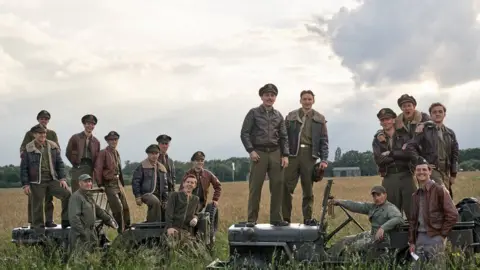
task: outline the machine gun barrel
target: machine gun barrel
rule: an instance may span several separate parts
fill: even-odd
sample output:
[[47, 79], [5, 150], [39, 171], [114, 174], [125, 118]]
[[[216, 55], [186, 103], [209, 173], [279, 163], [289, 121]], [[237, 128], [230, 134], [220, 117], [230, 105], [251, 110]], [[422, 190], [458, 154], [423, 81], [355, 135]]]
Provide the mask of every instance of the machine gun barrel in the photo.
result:
[[322, 205], [322, 212], [319, 224], [319, 230], [321, 233], [325, 233], [325, 219], [328, 209], [328, 201], [330, 197], [332, 187], [333, 183], [333, 179], [329, 179], [327, 182], [327, 184], [324, 190], [324, 195]]

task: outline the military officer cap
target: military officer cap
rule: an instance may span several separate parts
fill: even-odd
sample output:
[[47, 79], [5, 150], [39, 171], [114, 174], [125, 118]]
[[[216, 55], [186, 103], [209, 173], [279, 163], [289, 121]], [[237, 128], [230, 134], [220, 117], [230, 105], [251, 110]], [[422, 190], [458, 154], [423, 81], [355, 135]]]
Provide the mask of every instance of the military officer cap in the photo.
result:
[[79, 176], [78, 180], [81, 181], [91, 180], [92, 179], [90, 175], [88, 174], [83, 174]]
[[278, 89], [274, 84], [270, 83], [268, 83], [259, 89], [259, 96], [261, 96], [265, 93], [271, 92], [272, 93], [275, 95], [278, 95]]
[[403, 103], [407, 103], [409, 102], [414, 104], [415, 107], [417, 104], [417, 103], [414, 97], [407, 94], [403, 94], [397, 101], [398, 106], [401, 107]]
[[383, 194], [386, 193], [386, 189], [382, 186], [374, 186], [371, 190], [371, 194], [375, 193], [379, 194]]
[[81, 120], [84, 125], [87, 122], [91, 122], [95, 124], [95, 125], [97, 124], [97, 120], [96, 116], [95, 116], [91, 114], [86, 114], [88, 115], [83, 116]]
[[156, 139], [156, 141], [159, 143], [168, 143], [170, 142], [172, 138], [169, 136], [165, 134], [163, 134], [159, 135]]
[[197, 151], [192, 155], [191, 160], [192, 161], [198, 160], [205, 159], [205, 155], [204, 152], [200, 151]]
[[160, 151], [160, 149], [158, 145], [156, 144], [152, 144], [148, 146], [145, 151], [147, 153], [159, 153]]
[[49, 119], [51, 118], [51, 116], [49, 112], [45, 110], [40, 111], [37, 115], [37, 120], [38, 120], [43, 117]]
[[46, 128], [42, 125], [40, 124], [38, 124], [34, 126], [30, 129], [30, 132], [35, 133], [45, 133], [47, 132]]
[[377, 114], [377, 118], [380, 120], [386, 118], [396, 118], [397, 116], [395, 112], [392, 109], [388, 108], [382, 108]]
[[110, 131], [104, 138], [107, 142], [110, 139], [119, 139], [120, 136], [119, 135], [116, 131]]

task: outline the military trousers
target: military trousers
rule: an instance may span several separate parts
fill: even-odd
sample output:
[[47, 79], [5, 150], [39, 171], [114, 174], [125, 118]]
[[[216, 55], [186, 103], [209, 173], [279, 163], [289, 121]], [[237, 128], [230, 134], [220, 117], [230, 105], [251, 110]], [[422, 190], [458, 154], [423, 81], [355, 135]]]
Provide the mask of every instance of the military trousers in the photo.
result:
[[126, 197], [123, 187], [118, 179], [113, 179], [111, 180], [106, 180], [104, 184], [105, 191], [107, 198], [112, 214], [116, 221], [118, 225], [118, 230], [117, 228], [118, 233], [122, 233], [126, 228], [131, 225], [131, 220], [129, 208]]
[[314, 167], [316, 160], [312, 155], [312, 149], [309, 145], [308, 147], [300, 147], [299, 150], [298, 155], [294, 157], [289, 157], [289, 164], [285, 171], [285, 182], [282, 211], [284, 220], [290, 221], [291, 217], [293, 195], [297, 185], [299, 177], [302, 189], [302, 211], [304, 219], [312, 219], [312, 210], [314, 201], [312, 176]]
[[83, 174], [87, 174], [94, 178], [93, 173], [93, 169], [94, 171], [93, 165], [91, 165], [87, 163], [83, 163], [77, 167], [74, 167], [70, 170], [71, 180], [72, 193], [73, 193], [79, 189], [79, 185], [78, 180], [79, 176]]
[[270, 198], [270, 222], [279, 222], [283, 221], [282, 212], [282, 204], [284, 184], [284, 179], [283, 175], [284, 171], [281, 165], [281, 154], [279, 149], [271, 152], [264, 152], [255, 150], [260, 158], [257, 162], [251, 162], [249, 180], [248, 218], [248, 222], [256, 222], [258, 218], [262, 189], [267, 173], [269, 178]]
[[56, 180], [50, 179], [52, 180], [42, 180], [40, 184], [30, 184], [31, 195], [30, 193], [31, 201], [32, 227], [39, 228], [45, 226], [44, 213], [44, 208], [45, 198], [46, 194], [50, 194], [57, 198], [61, 200], [62, 206], [61, 217], [62, 221], [68, 221], [68, 207], [69, 199], [71, 195], [70, 191], [60, 186], [60, 182]]
[[400, 212], [404, 211], [407, 218], [409, 218], [411, 214], [412, 200], [412, 194], [416, 191], [416, 186], [414, 178], [410, 171], [405, 171], [393, 173], [387, 172], [386, 176], [382, 179], [382, 186], [386, 189], [387, 193], [387, 199], [398, 208]]
[[142, 202], [146, 204], [148, 208], [147, 213], [146, 222], [160, 222], [162, 217], [162, 207], [161, 202], [158, 196], [154, 194], [148, 193], [141, 196], [141, 198]]
[[434, 169], [432, 169], [431, 178], [432, 180], [441, 185], [445, 186], [446, 189], [449, 193], [452, 199], [453, 195], [451, 189], [450, 178], [449, 173], [444, 172], [440, 170]]
[[[44, 206], [45, 212], [45, 217], [46, 223], [53, 223], [54, 221], [53, 215], [54, 211], [54, 209], [53, 196], [49, 193], [48, 192], [45, 196]], [[28, 219], [28, 223], [32, 224], [32, 213], [31, 198], [32, 197], [28, 196], [27, 208]]]
[[432, 267], [429, 269], [447, 269], [447, 266], [445, 258], [445, 240], [439, 235], [432, 237], [428, 236], [426, 232], [418, 232], [417, 239], [415, 245], [415, 253], [420, 257], [418, 261], [416, 261], [414, 265], [414, 269], [426, 269], [425, 266]]

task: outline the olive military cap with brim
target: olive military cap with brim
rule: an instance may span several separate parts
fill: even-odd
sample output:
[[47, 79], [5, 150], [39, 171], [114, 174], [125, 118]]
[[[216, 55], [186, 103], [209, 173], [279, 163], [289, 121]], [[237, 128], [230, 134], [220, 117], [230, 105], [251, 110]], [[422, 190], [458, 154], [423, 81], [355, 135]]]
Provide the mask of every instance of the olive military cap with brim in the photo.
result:
[[116, 131], [111, 131], [103, 138], [107, 141], [111, 139], [119, 139], [120, 136], [119, 135]]
[[374, 186], [371, 190], [371, 194], [375, 193], [379, 194], [383, 194], [386, 193], [386, 189], [382, 186]]
[[159, 143], [169, 143], [172, 139], [171, 137], [165, 134], [162, 134], [160, 135], [156, 138], [156, 141]]
[[276, 97], [278, 94], [278, 89], [274, 84], [270, 83], [268, 83], [259, 89], [259, 96], [261, 96], [266, 93], [273, 93]]
[[145, 151], [147, 153], [159, 153], [160, 151], [160, 149], [158, 145], [156, 144], [152, 144], [148, 146]]
[[380, 120], [387, 118], [396, 118], [397, 116], [395, 112], [392, 109], [388, 108], [382, 108], [377, 114], [377, 118]]
[[81, 181], [85, 181], [90, 180], [92, 179], [90, 175], [88, 174], [83, 174], [79, 176], [78, 180]]
[[400, 107], [405, 103], [412, 103], [415, 107], [417, 104], [417, 103], [414, 97], [407, 94], [403, 94], [397, 101], [398, 106]]
[[51, 117], [50, 113], [48, 111], [44, 110], [40, 111], [37, 115], [37, 120], [39, 120], [41, 118], [45, 118], [50, 119]]
[[35, 133], [46, 133], [47, 131], [47, 129], [43, 126], [44, 125], [38, 124], [34, 126], [30, 129], [30, 132]]
[[86, 122], [90, 122], [96, 125], [98, 121], [97, 122], [97, 117], [91, 114], [86, 114], [88, 115], [83, 116], [81, 120], [83, 124], [88, 123]]
[[204, 152], [200, 151], [197, 151], [192, 155], [191, 160], [192, 161], [205, 159], [205, 155]]

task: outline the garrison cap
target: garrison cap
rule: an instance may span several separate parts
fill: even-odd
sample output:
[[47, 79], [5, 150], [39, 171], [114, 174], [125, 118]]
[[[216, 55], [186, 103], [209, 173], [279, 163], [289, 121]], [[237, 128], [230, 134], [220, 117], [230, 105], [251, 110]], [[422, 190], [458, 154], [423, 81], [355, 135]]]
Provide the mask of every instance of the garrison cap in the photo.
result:
[[388, 108], [382, 108], [377, 114], [377, 118], [380, 120], [386, 118], [396, 118], [397, 116], [395, 112], [392, 109]]
[[169, 143], [172, 139], [171, 137], [165, 134], [162, 134], [160, 135], [156, 138], [156, 141], [159, 143]]
[[159, 153], [160, 151], [160, 149], [158, 145], [156, 144], [152, 144], [148, 146], [145, 151], [147, 153]]
[[110, 138], [114, 139], [117, 138], [115, 139], [119, 139], [120, 136], [119, 135], [116, 131], [110, 131], [104, 138], [107, 142]]
[[381, 194], [386, 193], [386, 189], [382, 186], [374, 186], [371, 190], [372, 195], [374, 193], [376, 193]]
[[47, 129], [43, 126], [44, 125], [38, 124], [34, 126], [30, 129], [30, 132], [35, 133], [46, 133], [47, 131]]
[[406, 94], [403, 94], [397, 101], [398, 106], [399, 106], [400, 108], [403, 103], [407, 103], [410, 102], [414, 104], [415, 107], [417, 104], [417, 103], [414, 97], [410, 95]]
[[259, 96], [261, 96], [265, 93], [271, 92], [272, 93], [275, 95], [278, 95], [278, 89], [274, 84], [270, 83], [268, 83], [259, 89]]
[[83, 174], [79, 176], [78, 180], [81, 181], [91, 180], [92, 179], [90, 175], [88, 174]]
[[415, 166], [422, 165], [429, 165], [429, 164], [426, 160], [426, 159], [422, 157], [418, 157], [416, 161]]
[[205, 155], [204, 152], [200, 151], [197, 151], [192, 155], [191, 160], [192, 161], [193, 161], [201, 159], [205, 159]]
[[88, 115], [83, 116], [81, 120], [84, 125], [87, 122], [91, 122], [95, 124], [95, 125], [97, 124], [97, 120], [96, 116], [95, 116], [91, 114], [86, 114]]
[[51, 117], [50, 113], [48, 112], [49, 111], [44, 110], [40, 111], [37, 115], [37, 120], [43, 117], [50, 119]]

